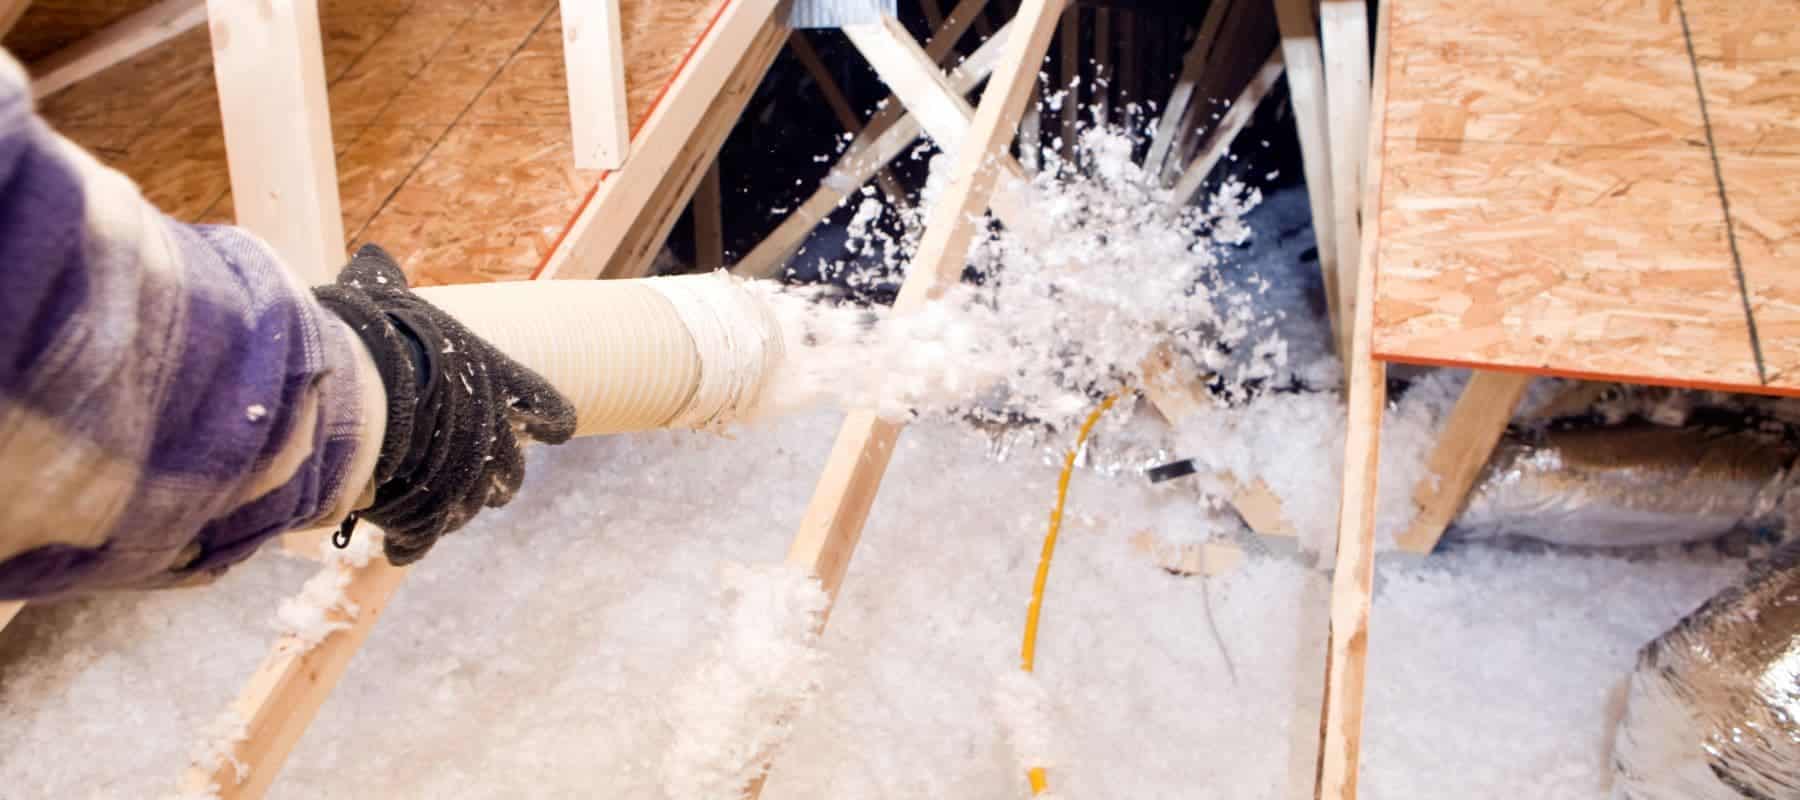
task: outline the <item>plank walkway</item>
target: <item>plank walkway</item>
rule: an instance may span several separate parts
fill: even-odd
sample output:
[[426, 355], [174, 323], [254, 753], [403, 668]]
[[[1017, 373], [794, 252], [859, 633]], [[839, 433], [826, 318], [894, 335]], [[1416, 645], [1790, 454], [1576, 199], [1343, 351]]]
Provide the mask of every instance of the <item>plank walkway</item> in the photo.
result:
[[[379, 243], [400, 258], [413, 283], [422, 285], [524, 279], [544, 261], [601, 173], [574, 167], [560, 17], [555, 0], [321, 0], [321, 26], [347, 251], [364, 242]], [[46, 99], [42, 113], [56, 129], [138, 182], [148, 198], [173, 217], [192, 222], [230, 223], [234, 215], [207, 29], [203, 26]], [[621, 0], [630, 121], [635, 127], [645, 116], [723, 0]], [[13, 40], [50, 27], [92, 0], [39, 0]], [[129, 12], [132, 4], [111, 0], [116, 12]]]
[[1561, 0], [1532, 4], [1443, 0], [1394, 0], [1379, 228], [1374, 345], [1376, 359], [1800, 395], [1800, 0]]

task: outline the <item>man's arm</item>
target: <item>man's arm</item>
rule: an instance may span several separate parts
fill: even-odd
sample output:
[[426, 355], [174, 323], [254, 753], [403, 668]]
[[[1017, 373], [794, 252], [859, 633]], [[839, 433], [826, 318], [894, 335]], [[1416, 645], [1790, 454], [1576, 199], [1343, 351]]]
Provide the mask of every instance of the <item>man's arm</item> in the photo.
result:
[[262, 542], [286, 529], [332, 522], [347, 513], [366, 489], [385, 425], [385, 392], [359, 338], [289, 276], [268, 247], [240, 228], [184, 225], [150, 207], [132, 183], [51, 131], [34, 112], [24, 70], [8, 55], [0, 62], [0, 601], [103, 588], [164, 585], [202, 578], [248, 556]]

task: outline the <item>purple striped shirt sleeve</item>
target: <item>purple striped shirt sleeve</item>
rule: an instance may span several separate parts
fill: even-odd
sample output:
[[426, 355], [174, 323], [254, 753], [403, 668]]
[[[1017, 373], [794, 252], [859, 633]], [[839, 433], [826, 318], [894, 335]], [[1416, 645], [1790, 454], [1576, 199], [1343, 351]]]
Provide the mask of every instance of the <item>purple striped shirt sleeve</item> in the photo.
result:
[[204, 579], [243, 559], [281, 531], [333, 522], [347, 512], [365, 488], [384, 420], [381, 389], [366, 352], [343, 323], [317, 305], [262, 241], [235, 227], [182, 225], [151, 208], [132, 183], [52, 132], [35, 113], [24, 72], [12, 58], [0, 56], [0, 338], [0, 601], [102, 589], [170, 585]]

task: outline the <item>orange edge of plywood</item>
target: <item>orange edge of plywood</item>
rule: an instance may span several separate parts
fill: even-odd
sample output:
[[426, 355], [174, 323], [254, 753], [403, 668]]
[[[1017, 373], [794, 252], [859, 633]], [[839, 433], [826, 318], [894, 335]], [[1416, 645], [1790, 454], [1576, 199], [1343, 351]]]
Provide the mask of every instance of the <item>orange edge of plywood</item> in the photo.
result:
[[1461, 368], [1596, 381], [1606, 381], [1687, 389], [1771, 395], [1800, 398], [1800, 385], [1751, 384], [1684, 380], [1663, 377], [1550, 368], [1488, 363], [1470, 360], [1423, 357], [1377, 350], [1372, 356], [1379, 361], [1423, 366]]
[[[699, 31], [668, 80], [659, 90], [641, 118], [632, 127], [630, 138], [634, 142], [657, 108], [664, 100], [670, 87], [687, 67], [700, 45], [705, 40], [726, 10], [736, 0], [725, 0], [717, 6], [706, 26]], [[574, 226], [598, 192], [600, 185], [618, 170], [606, 170], [598, 177], [569, 217], [529, 278], [535, 281], [539, 278]]]

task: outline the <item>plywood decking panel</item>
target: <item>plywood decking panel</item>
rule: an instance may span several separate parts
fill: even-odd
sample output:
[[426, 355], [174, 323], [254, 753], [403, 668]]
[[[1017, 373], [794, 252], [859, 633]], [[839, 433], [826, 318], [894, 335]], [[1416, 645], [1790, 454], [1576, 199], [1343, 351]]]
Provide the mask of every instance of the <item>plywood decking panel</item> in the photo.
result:
[[[1800, 59], [1800, 3], [1795, 0], [1681, 0], [1691, 28], [1697, 56], [1702, 60], [1722, 60], [1735, 66], [1752, 61], [1784, 61], [1792, 64]], [[1669, 13], [1674, 14], [1674, 0], [1662, 0], [1671, 6]]]
[[1387, 360], [1453, 364], [1656, 383], [1784, 393], [1800, 392], [1800, 340], [1800, 282], [1782, 274], [1795, 263], [1792, 223], [1800, 130], [1800, 0], [1563, 0], [1529, 5], [1441, 0], [1394, 0], [1382, 220], [1374, 347]]
[[[1745, 61], [1729, 67], [1720, 61], [1699, 60], [1701, 80], [1707, 94], [1707, 108], [1716, 146], [1722, 155], [1800, 155], [1800, 54], [1788, 61]], [[1800, 3], [1796, 3], [1792, 24], [1800, 28]]]
[[1678, 43], [1664, 52], [1645, 53], [1636, 58], [1588, 57], [1542, 58], [1528, 55], [1480, 61], [1475, 69], [1452, 42], [1432, 42], [1392, 54], [1394, 87], [1390, 90], [1387, 131], [1389, 138], [1546, 144], [1574, 144], [1705, 149], [1705, 132], [1700, 110], [1691, 93], [1667, 92], [1669, 85], [1692, 87], [1692, 64]]
[[1498, 0], [1397, 0], [1392, 28], [1392, 52], [1397, 57], [1431, 45], [1454, 46], [1460, 59], [1486, 61], [1525, 57], [1546, 59], [1608, 57], [1628, 59], [1647, 53], [1684, 53], [1683, 34], [1671, 0], [1606, 0], [1521, 3]]
[[1386, 153], [1374, 348], [1379, 358], [1481, 364], [1513, 369], [1605, 375], [1625, 379], [1679, 379], [1703, 384], [1756, 386], [1759, 381], [1709, 158], [1704, 150], [1462, 143], [1449, 153], [1436, 142], [1389, 140]]
[[1721, 155], [1720, 166], [1730, 193], [1735, 235], [1759, 335], [1769, 384], [1781, 390], [1800, 390], [1800, 156], [1760, 157]]

